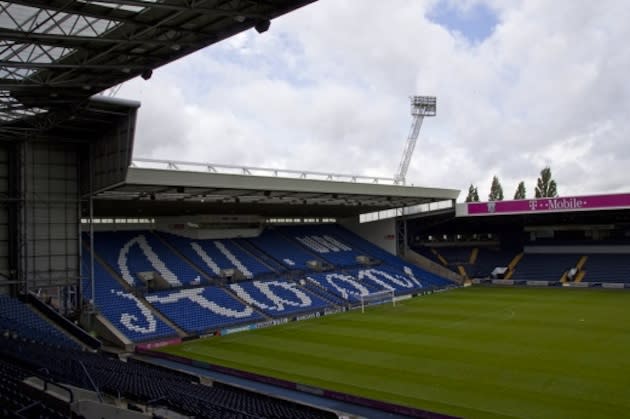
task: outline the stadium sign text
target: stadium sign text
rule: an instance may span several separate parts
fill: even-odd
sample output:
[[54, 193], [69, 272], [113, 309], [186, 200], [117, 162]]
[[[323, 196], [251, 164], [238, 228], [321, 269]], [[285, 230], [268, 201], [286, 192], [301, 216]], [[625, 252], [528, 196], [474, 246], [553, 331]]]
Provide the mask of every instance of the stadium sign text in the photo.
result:
[[279, 318], [281, 319], [276, 319], [263, 322], [256, 323], [255, 328], [257, 329], [261, 329], [269, 327], [271, 327], [283, 324], [288, 323], [289, 319], [287, 318]]
[[468, 203], [464, 204], [464, 211], [457, 215], [471, 215], [516, 214], [521, 213], [544, 212], [577, 211], [607, 209], [630, 208], [630, 194], [617, 194], [613, 195], [604, 195], [554, 198], [543, 198], [524, 200], [479, 202]]

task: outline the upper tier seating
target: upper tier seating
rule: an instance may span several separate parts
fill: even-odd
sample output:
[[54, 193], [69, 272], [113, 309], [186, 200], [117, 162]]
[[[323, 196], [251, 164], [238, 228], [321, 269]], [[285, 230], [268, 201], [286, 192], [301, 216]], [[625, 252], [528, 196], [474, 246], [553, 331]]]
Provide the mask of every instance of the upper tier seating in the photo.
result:
[[282, 264], [288, 269], [295, 270], [308, 270], [307, 261], [316, 260], [317, 257], [281, 235], [278, 231], [272, 230], [265, 230], [259, 237], [246, 239], [252, 244], [257, 247], [260, 251], [269, 255]]
[[587, 272], [582, 282], [602, 282], [619, 283], [630, 282], [630, 255], [626, 254], [589, 254], [585, 266], [582, 268]]
[[213, 286], [186, 289], [162, 291], [146, 296], [146, 300], [162, 313], [179, 326], [188, 332], [198, 333], [240, 323], [262, 319], [263, 317], [249, 306], [244, 305], [221, 288]]
[[345, 267], [354, 266], [358, 265], [357, 256], [366, 255], [362, 252], [358, 252], [348, 244], [337, 238], [327, 233], [325, 227], [314, 225], [306, 225], [308, 226], [284, 227], [279, 229], [283, 234], [295, 240], [300, 243], [311, 252], [315, 253], [333, 265], [339, 267]]
[[271, 269], [261, 263], [230, 240], [197, 240], [166, 233], [158, 233], [183, 255], [205, 272], [209, 277], [220, 277], [222, 269], [237, 269], [247, 278], [253, 278], [259, 275], [272, 272]]
[[560, 280], [564, 272], [574, 268], [579, 260], [580, 255], [576, 254], [546, 254], [526, 253], [517, 265], [511, 279], [518, 280], [533, 280], [556, 281]]
[[231, 290], [240, 298], [247, 303], [257, 307], [268, 315], [275, 317], [279, 317], [294, 313], [322, 309], [330, 305], [320, 297], [304, 289], [302, 289], [295, 283], [282, 280], [276, 280], [272, 281], [248, 281], [230, 285]]
[[123, 279], [131, 285], [138, 286], [143, 284], [137, 276], [138, 272], [156, 272], [173, 287], [188, 285], [200, 284], [202, 280], [201, 275], [179, 256], [174, 253], [152, 233], [148, 231], [123, 231], [119, 232], [101, 232], [95, 233], [95, 244], [96, 254], [103, 258]]
[[10, 359], [14, 363], [19, 363], [33, 370], [46, 371], [55, 381], [93, 390], [92, 382], [103, 393], [116, 397], [121, 396], [139, 403], [149, 403], [153, 406], [162, 406], [190, 417], [214, 419], [250, 419], [254, 418], [297, 419], [323, 419], [334, 418], [338, 416], [328, 412], [217, 383], [210, 386], [199, 384], [200, 380], [196, 377], [132, 360], [126, 363], [99, 354], [69, 350], [62, 351], [46, 346], [10, 339], [0, 336], [0, 360]]
[[[127, 292], [121, 286], [99, 262], [95, 260], [94, 268], [95, 288], [95, 304], [101, 314], [115, 327], [132, 341], [137, 342], [177, 335], [175, 331], [152, 313], [150, 309], [134, 295]], [[90, 253], [85, 251], [82, 258], [83, 286], [83, 294], [86, 299], [91, 299], [91, 282], [89, 278], [90, 266]]]
[[61, 347], [74, 348], [79, 349], [81, 346], [63, 333], [35, 312], [30, 306], [25, 304], [18, 300], [7, 295], [0, 295], [0, 333], [9, 332], [16, 334], [24, 338], [40, 342], [44, 342]]

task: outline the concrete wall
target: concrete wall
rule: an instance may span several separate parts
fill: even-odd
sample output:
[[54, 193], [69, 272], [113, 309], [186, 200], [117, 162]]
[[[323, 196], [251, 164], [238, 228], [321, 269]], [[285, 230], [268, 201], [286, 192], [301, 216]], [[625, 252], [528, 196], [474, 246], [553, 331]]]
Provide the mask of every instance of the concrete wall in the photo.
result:
[[133, 351], [134, 346], [132, 342], [128, 339], [102, 315], [94, 313], [82, 313], [80, 321], [81, 326], [86, 330], [92, 331], [101, 339], [117, 347], [123, 348], [127, 351]]
[[125, 116], [112, 117], [110, 121], [112, 125], [104, 131], [99, 133], [93, 138], [88, 150], [83, 157], [86, 164], [82, 165], [81, 182], [81, 188], [82, 194], [88, 194], [91, 188], [95, 191], [123, 181], [126, 177], [131, 160], [134, 140], [137, 109], [130, 108]]
[[359, 223], [358, 216], [357, 218], [347, 219], [339, 221], [340, 224], [367, 240], [380, 247], [392, 254], [396, 256], [396, 224], [394, 218], [365, 223]]
[[23, 218], [25, 222], [25, 230], [23, 236], [27, 249], [21, 255], [26, 271], [26, 280], [30, 289], [42, 287], [71, 285], [76, 283], [79, 277], [79, 212], [80, 206], [79, 183], [79, 152], [76, 144], [66, 144], [36, 143], [24, 143], [23, 192], [24, 199]]

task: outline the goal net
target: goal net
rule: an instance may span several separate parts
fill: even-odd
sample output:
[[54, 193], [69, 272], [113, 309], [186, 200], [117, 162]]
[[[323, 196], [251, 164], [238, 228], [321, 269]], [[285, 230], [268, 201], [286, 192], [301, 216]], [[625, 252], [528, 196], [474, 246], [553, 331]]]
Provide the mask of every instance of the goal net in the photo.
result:
[[364, 313], [367, 306], [381, 304], [387, 304], [391, 303], [395, 307], [395, 299], [394, 290], [384, 290], [382, 291], [375, 292], [368, 294], [362, 295], [360, 296], [361, 308], [362, 313]]

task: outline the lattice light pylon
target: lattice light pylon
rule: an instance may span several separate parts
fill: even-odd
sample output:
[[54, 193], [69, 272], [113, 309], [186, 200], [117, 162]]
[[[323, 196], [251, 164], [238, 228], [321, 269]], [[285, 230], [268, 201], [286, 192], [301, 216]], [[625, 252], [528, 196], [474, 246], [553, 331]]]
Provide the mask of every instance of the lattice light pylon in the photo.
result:
[[410, 98], [411, 102], [411, 113], [413, 120], [397, 173], [394, 177], [395, 183], [404, 185], [406, 181], [406, 177], [407, 173], [424, 117], [431, 117], [436, 115], [436, 97], [432, 96], [414, 96]]

